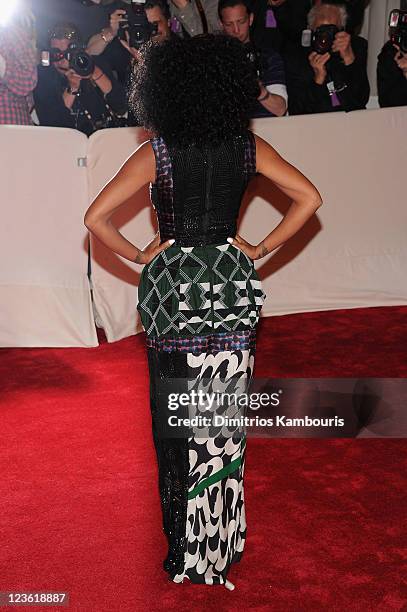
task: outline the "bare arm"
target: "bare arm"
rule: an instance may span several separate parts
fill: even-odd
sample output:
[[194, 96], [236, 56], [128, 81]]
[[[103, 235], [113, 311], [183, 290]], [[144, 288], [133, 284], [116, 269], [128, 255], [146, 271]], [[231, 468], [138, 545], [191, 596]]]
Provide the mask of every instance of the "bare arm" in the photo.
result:
[[87, 52], [91, 55], [98, 55], [102, 54], [113, 39], [117, 36], [120, 25], [125, 19], [124, 18], [126, 11], [122, 9], [118, 9], [112, 13], [108, 27], [102, 29], [100, 33], [94, 34], [89, 40], [87, 44]]
[[286, 113], [287, 107], [285, 99], [281, 96], [277, 94], [269, 93], [269, 95], [266, 99], [261, 102], [264, 107], [269, 111], [278, 116], [282, 116]]
[[140, 263], [148, 263], [162, 250], [168, 247], [171, 243], [167, 241], [160, 246], [158, 233], [146, 249], [141, 250], [127, 240], [111, 223], [111, 215], [146, 183], [155, 181], [155, 158], [151, 143], [147, 141], [141, 145], [127, 160], [113, 178], [109, 181], [89, 207], [84, 218], [84, 224], [100, 241], [117, 254], [133, 262]]
[[102, 32], [94, 34], [89, 40], [87, 44], [86, 51], [91, 55], [99, 55], [103, 53], [109, 44], [113, 39], [107, 28], [103, 32], [103, 37]]
[[258, 99], [264, 108], [270, 112], [277, 116], [282, 116], [286, 113], [287, 107], [286, 100], [280, 95], [271, 92], [261, 83], [261, 91]]
[[285, 194], [293, 200], [287, 212], [281, 221], [257, 246], [253, 246], [239, 236], [232, 242], [253, 259], [260, 259], [284, 243], [297, 232], [322, 204], [322, 198], [315, 186], [297, 169], [281, 157], [274, 148], [260, 137], [255, 135], [256, 145], [257, 171], [274, 182]]

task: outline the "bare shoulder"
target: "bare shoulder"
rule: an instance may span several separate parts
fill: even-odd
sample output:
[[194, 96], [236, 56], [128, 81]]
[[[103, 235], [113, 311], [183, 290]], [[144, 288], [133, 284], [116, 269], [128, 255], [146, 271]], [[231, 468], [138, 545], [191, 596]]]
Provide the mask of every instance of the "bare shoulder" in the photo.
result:
[[258, 172], [262, 173], [262, 168], [272, 160], [276, 161], [280, 159], [281, 161], [281, 157], [274, 147], [269, 143], [258, 135], [253, 133], [256, 145], [256, 166]]
[[142, 174], [145, 176], [146, 182], [154, 182], [156, 175], [156, 165], [155, 156], [152, 144], [149, 139], [138, 146], [136, 150], [132, 153], [123, 165], [120, 171], [121, 173]]

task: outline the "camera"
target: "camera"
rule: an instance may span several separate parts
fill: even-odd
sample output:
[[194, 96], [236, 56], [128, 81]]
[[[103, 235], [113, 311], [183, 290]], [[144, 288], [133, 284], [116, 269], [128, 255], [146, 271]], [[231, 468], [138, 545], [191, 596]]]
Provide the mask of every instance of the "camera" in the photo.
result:
[[144, 7], [147, 0], [132, 0], [131, 5], [126, 11], [126, 15], [124, 17], [127, 21], [121, 23], [118, 33], [118, 37], [126, 41], [126, 30], [129, 34], [129, 45], [134, 48], [138, 49], [152, 37], [157, 33], [158, 28], [157, 24], [151, 24], [147, 19]]
[[246, 56], [250, 63], [257, 79], [260, 79], [261, 73], [261, 67], [260, 56], [259, 52], [253, 49], [250, 49], [246, 55]]
[[66, 51], [62, 51], [56, 48], [51, 48], [41, 52], [41, 66], [48, 66], [65, 58], [69, 63], [69, 67], [77, 74], [82, 77], [87, 77], [94, 71], [95, 65], [93, 57], [86, 52], [81, 44], [73, 42], [68, 47]]
[[321, 55], [331, 51], [332, 46], [336, 35], [340, 30], [337, 26], [332, 24], [333, 25], [322, 25], [315, 29], [316, 30], [312, 33], [311, 42], [311, 46], [312, 50]]
[[390, 36], [391, 42], [398, 45], [403, 53], [407, 53], [407, 10], [398, 10], [396, 9], [391, 11], [389, 18]]

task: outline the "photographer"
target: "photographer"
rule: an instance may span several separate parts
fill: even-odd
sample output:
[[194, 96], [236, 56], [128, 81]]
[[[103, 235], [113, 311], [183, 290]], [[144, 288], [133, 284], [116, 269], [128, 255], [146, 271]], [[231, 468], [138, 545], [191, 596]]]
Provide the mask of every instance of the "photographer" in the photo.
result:
[[32, 94], [37, 82], [37, 57], [34, 28], [34, 21], [31, 11], [23, 5], [18, 13], [12, 15], [11, 20], [6, 26], [0, 26], [0, 124], [33, 125], [31, 114], [33, 106], [33, 99]]
[[[110, 16], [110, 25], [98, 34], [92, 37], [88, 43], [87, 50], [105, 61], [116, 74], [118, 79], [125, 89], [127, 95], [131, 85], [133, 63], [139, 59], [139, 52], [137, 47], [132, 46], [132, 39], [136, 38], [146, 41], [150, 39], [156, 41], [161, 41], [176, 35], [170, 30], [170, 13], [165, 0], [147, 0], [143, 7], [146, 23], [140, 28], [136, 28], [137, 32], [131, 31], [131, 27], [123, 30], [123, 26], [127, 26], [127, 11], [132, 10], [128, 4], [125, 9], [116, 7], [117, 3], [113, 4], [114, 9]], [[127, 126], [136, 126], [140, 125], [133, 108], [129, 108], [127, 122]], [[138, 23], [144, 21], [138, 19]]]
[[289, 115], [342, 111], [350, 111], [365, 108], [369, 99], [370, 89], [367, 73], [367, 41], [359, 36], [352, 36], [345, 31], [347, 16], [345, 5], [325, 2], [324, 4], [312, 8], [308, 15], [308, 25], [313, 34], [313, 41], [310, 48], [292, 46], [285, 54], [285, 60], [289, 101]]
[[402, 106], [407, 105], [407, 52], [403, 52], [398, 45], [388, 41], [382, 49], [378, 57], [377, 74], [377, 82], [379, 103], [380, 107]]
[[248, 57], [253, 61], [253, 69], [257, 70], [260, 88], [260, 93], [252, 113], [251, 117], [266, 117], [283, 116], [287, 109], [287, 92], [285, 82], [284, 65], [280, 54], [272, 49], [258, 50], [250, 40], [250, 27], [253, 21], [253, 16], [244, 0], [220, 0], [218, 8], [219, 16], [226, 34], [236, 38], [245, 46]]
[[[123, 124], [118, 115], [126, 114], [127, 108], [126, 94], [122, 85], [116, 80], [111, 71], [100, 59], [96, 60], [91, 68], [90, 73], [83, 77], [73, 70], [68, 60], [65, 56], [48, 67], [40, 66], [38, 84], [34, 92], [34, 98], [38, 117], [41, 125], [72, 128], [80, 130], [89, 136], [98, 129], [109, 127], [115, 127]], [[50, 36], [50, 48], [65, 53], [72, 43], [82, 44], [78, 29], [72, 24], [59, 23], [55, 25]]]
[[[302, 31], [307, 28], [307, 15], [312, 7], [323, 4], [325, 0], [253, 0], [253, 11], [255, 16], [252, 34], [252, 38], [256, 44], [262, 47], [271, 45], [277, 50], [283, 52], [285, 45], [290, 43], [301, 46]], [[348, 15], [346, 31], [353, 35], [359, 34], [363, 23], [365, 10], [370, 0], [341, 0], [346, 7]], [[340, 4], [339, 0], [333, 0], [332, 3]]]
[[[92, 36], [88, 42], [87, 50], [90, 54], [99, 56], [108, 63], [112, 70], [116, 72], [118, 80], [126, 87], [128, 86], [132, 62], [132, 58], [137, 57], [137, 49], [131, 48], [130, 45], [129, 36], [122, 37], [121, 26], [126, 25], [126, 14], [128, 10], [132, 10], [129, 4], [121, 2], [115, 2], [112, 6], [112, 12], [110, 16], [109, 26], [102, 29], [99, 33]], [[151, 35], [152, 40], [163, 40], [173, 35], [170, 28], [170, 15], [168, 7], [165, 0], [147, 0], [144, 7], [147, 22], [156, 30]], [[146, 36], [150, 37], [150, 33], [146, 31]]]

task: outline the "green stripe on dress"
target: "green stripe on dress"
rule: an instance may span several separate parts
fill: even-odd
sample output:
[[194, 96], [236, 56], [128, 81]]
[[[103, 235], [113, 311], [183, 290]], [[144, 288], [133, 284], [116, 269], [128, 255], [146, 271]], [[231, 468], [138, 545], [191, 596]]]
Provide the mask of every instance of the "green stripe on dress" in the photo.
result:
[[246, 444], [246, 438], [243, 437], [241, 447], [241, 455], [232, 461], [226, 466], [202, 481], [191, 490], [188, 494], [188, 500], [192, 499], [200, 493], [207, 487], [219, 481], [237, 469], [241, 465], [242, 461], [242, 457], [244, 448]]

